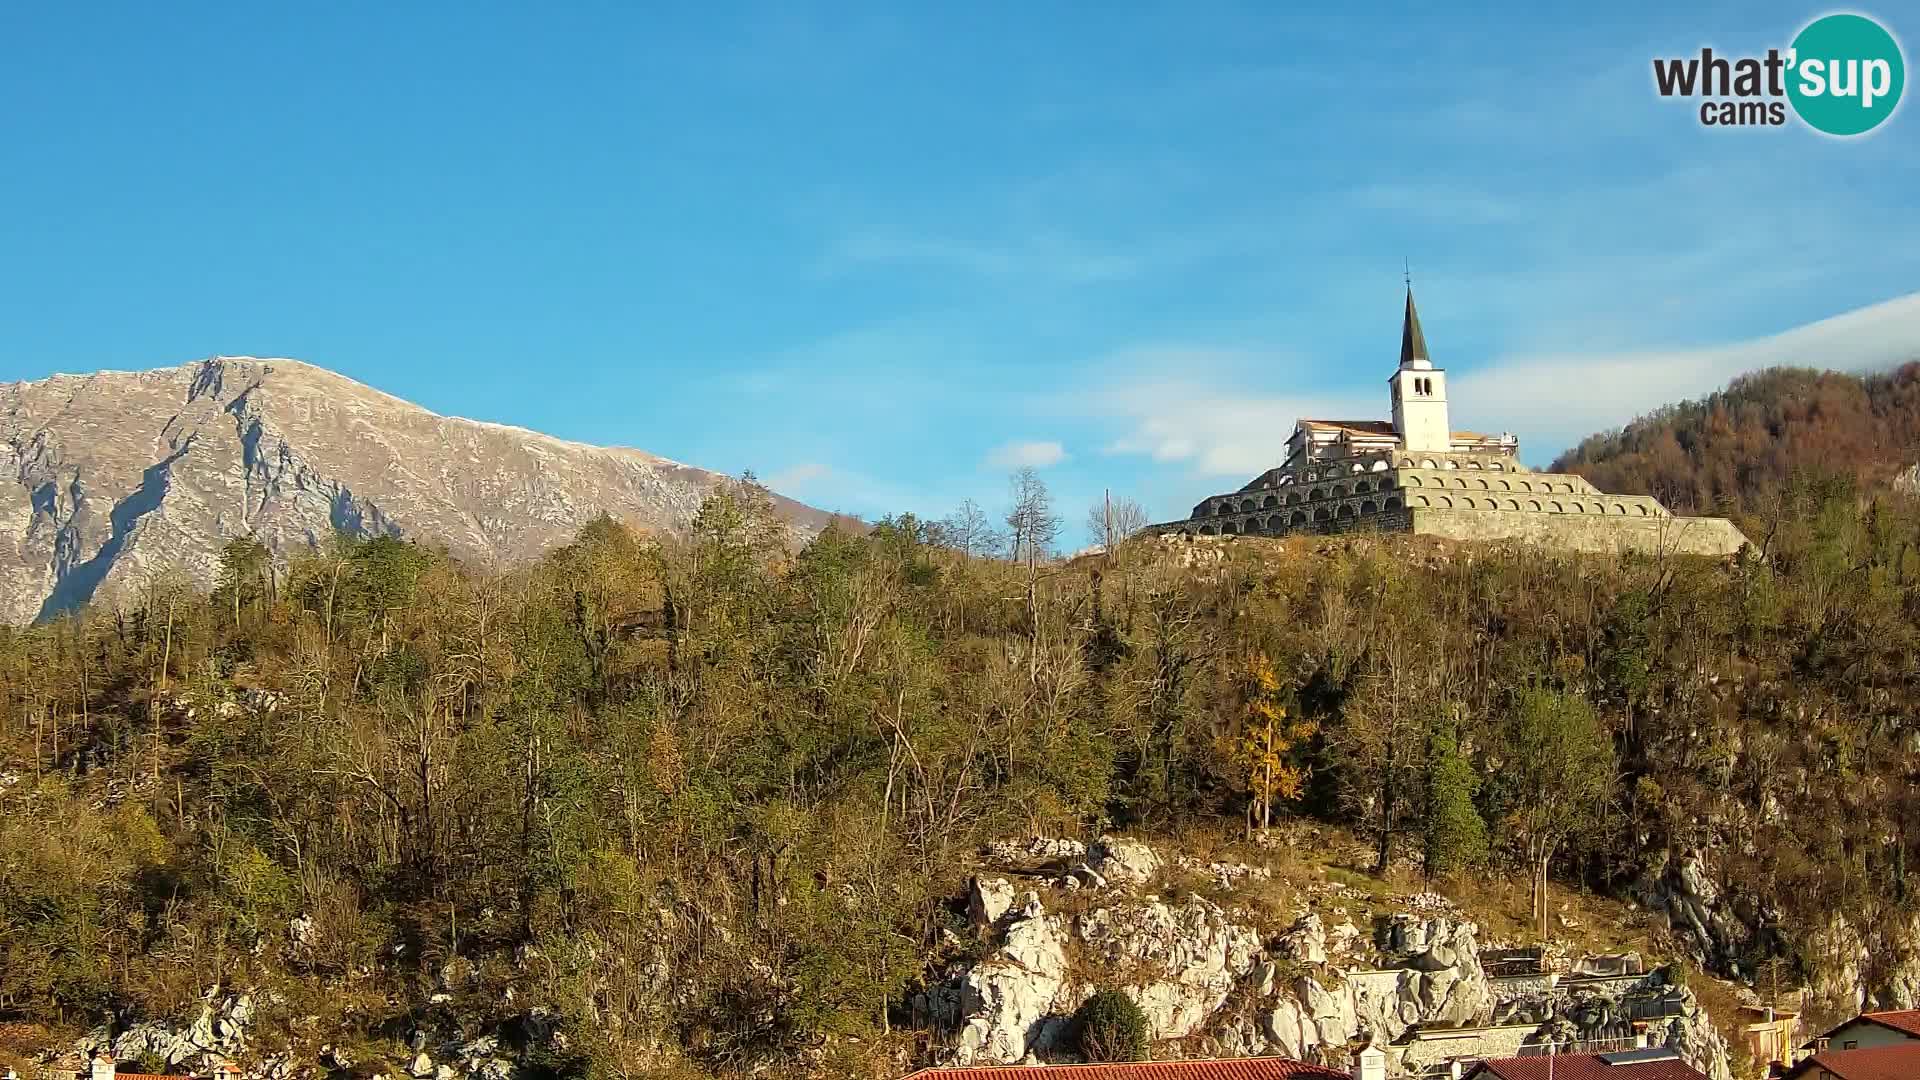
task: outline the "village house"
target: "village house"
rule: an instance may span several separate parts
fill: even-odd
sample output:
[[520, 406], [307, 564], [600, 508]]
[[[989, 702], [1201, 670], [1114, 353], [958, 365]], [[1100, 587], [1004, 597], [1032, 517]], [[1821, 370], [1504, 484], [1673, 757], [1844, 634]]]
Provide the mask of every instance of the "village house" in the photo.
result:
[[1830, 1049], [1837, 1050], [1864, 1049], [1902, 1043], [1920, 1042], [1920, 1009], [1864, 1013], [1838, 1026], [1813, 1040], [1806, 1048], [1816, 1053]]
[[1286, 460], [1237, 489], [1200, 500], [1187, 519], [1150, 526], [1149, 533], [1203, 536], [1330, 534], [1366, 529], [1466, 540], [1514, 540], [1570, 550], [1725, 556], [1739, 552], [1748, 541], [1732, 523], [1722, 518], [1676, 516], [1653, 497], [1603, 493], [1581, 475], [1532, 472], [1517, 459], [1519, 440], [1511, 434], [1492, 435], [1452, 428], [1445, 371], [1433, 364], [1409, 287], [1406, 298], [1399, 363], [1390, 378], [1391, 420], [1300, 419], [1285, 445]]
[[1385, 1053], [1370, 1046], [1356, 1054], [1353, 1067], [1346, 1071], [1279, 1057], [1185, 1060], [1181, 1061], [946, 1068], [930, 1068], [910, 1074], [904, 1080], [1387, 1080]]
[[1830, 1049], [1819, 1052], [1795, 1065], [1783, 1074], [1783, 1080], [1915, 1080], [1920, 1077], [1920, 1039], [1853, 1049]]
[[1466, 1074], [1465, 1080], [1706, 1080], [1705, 1076], [1667, 1048], [1644, 1048], [1605, 1054], [1536, 1055], [1483, 1061]]
[[1743, 1005], [1738, 1008], [1739, 1020], [1749, 1058], [1760, 1063], [1774, 1062], [1789, 1063], [1796, 1060], [1795, 1047], [1799, 1018], [1798, 1010], [1769, 1005]]
[[[112, 1053], [102, 1051], [93, 1055], [86, 1071], [75, 1073], [76, 1080], [194, 1080], [192, 1076], [177, 1074], [158, 1074], [120, 1071]], [[204, 1076], [203, 1080], [237, 1080], [242, 1071], [232, 1061], [221, 1061]]]

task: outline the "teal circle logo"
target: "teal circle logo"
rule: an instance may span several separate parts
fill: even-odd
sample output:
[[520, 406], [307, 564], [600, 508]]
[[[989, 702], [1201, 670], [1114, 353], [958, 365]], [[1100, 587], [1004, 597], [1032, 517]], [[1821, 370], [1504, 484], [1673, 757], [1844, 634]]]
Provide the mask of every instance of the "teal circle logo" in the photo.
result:
[[1904, 60], [1899, 46], [1889, 31], [1871, 19], [1855, 14], [1831, 14], [1816, 20], [1801, 30], [1791, 45], [1788, 96], [1796, 113], [1811, 127], [1832, 136], [1853, 136], [1869, 132], [1887, 119], [1896, 108], [1904, 88]]

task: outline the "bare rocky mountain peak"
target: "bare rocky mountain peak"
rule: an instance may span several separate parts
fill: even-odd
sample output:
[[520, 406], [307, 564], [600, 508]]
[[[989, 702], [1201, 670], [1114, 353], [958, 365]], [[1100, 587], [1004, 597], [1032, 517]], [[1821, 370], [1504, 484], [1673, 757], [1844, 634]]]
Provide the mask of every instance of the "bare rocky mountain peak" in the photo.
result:
[[[319, 366], [291, 359], [221, 356], [168, 368], [55, 375], [40, 381], [0, 384], [0, 619], [19, 624], [143, 586], [153, 574], [175, 566], [202, 585], [212, 582], [221, 546], [231, 537], [255, 535], [281, 558], [319, 545], [334, 531], [405, 536], [444, 544], [457, 555], [490, 564], [529, 558], [566, 539], [602, 511], [643, 529], [682, 529], [723, 476], [635, 449], [596, 447], [506, 425], [440, 415]], [[802, 535], [819, 531], [829, 515], [780, 498], [782, 516]]]

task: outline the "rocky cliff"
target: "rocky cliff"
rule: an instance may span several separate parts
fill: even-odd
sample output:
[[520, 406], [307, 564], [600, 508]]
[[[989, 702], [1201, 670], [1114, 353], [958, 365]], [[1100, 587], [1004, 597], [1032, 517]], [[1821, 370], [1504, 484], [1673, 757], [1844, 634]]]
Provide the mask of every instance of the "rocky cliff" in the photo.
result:
[[[602, 511], [642, 528], [683, 528], [722, 476], [637, 450], [588, 446], [502, 425], [444, 417], [316, 366], [290, 360], [220, 357], [145, 372], [106, 372], [0, 385], [0, 621], [23, 623], [140, 587], [155, 570], [177, 566], [202, 586], [212, 581], [221, 545], [232, 536], [255, 535], [280, 557], [319, 545], [337, 529], [359, 535], [392, 534], [444, 544], [457, 555], [482, 562], [516, 561], [563, 541]], [[819, 531], [829, 516], [781, 498], [782, 515], [803, 535]]]
[[[1452, 1059], [1605, 1047], [1640, 1036], [1670, 1048], [1715, 1080], [1731, 1077], [1728, 1046], [1692, 993], [1663, 972], [1614, 974], [1493, 978], [1483, 963], [1478, 926], [1441, 898], [1427, 894], [1406, 898], [1405, 910], [1353, 922], [1338, 885], [1301, 899], [1294, 921], [1280, 932], [1262, 932], [1259, 915], [1235, 896], [1241, 883], [1258, 880], [1262, 868], [1168, 861], [1139, 841], [1038, 841], [989, 849], [988, 857], [1031, 879], [1036, 864], [1057, 864], [1059, 876], [1040, 888], [1020, 889], [1006, 877], [976, 876], [966, 909], [986, 949], [956, 963], [915, 1003], [934, 1033], [941, 1061], [960, 1066], [1075, 1061], [1074, 1010], [1100, 987], [1119, 989], [1140, 1007], [1161, 1053], [1176, 1056], [1285, 1056], [1345, 1067], [1355, 1050], [1370, 1043], [1386, 1053], [1391, 1076], [1427, 1075]], [[1180, 883], [1209, 877], [1216, 898], [1196, 895]]]

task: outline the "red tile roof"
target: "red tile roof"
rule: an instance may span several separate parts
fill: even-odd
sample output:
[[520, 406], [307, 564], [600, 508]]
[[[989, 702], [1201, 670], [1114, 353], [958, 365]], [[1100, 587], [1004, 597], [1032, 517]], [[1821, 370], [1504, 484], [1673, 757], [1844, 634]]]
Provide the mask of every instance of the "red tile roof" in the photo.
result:
[[1801, 1062], [1786, 1074], [1788, 1078], [1819, 1075], [1816, 1068], [1842, 1080], [1913, 1080], [1920, 1075], [1920, 1042], [1908, 1042], [1854, 1050], [1828, 1050]]
[[1350, 1073], [1285, 1058], [1260, 1058], [1100, 1064], [927, 1069], [911, 1074], [907, 1080], [1348, 1080]]
[[1647, 1061], [1608, 1063], [1599, 1055], [1562, 1055], [1552, 1056], [1536, 1056], [1486, 1060], [1468, 1074], [1469, 1078], [1497, 1078], [1501, 1080], [1569, 1080], [1705, 1080], [1704, 1075], [1678, 1058]]
[[1910, 1010], [1871, 1012], [1862, 1014], [1860, 1019], [1868, 1020], [1913, 1036], [1920, 1039], [1920, 1009]]

